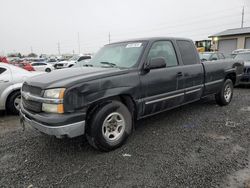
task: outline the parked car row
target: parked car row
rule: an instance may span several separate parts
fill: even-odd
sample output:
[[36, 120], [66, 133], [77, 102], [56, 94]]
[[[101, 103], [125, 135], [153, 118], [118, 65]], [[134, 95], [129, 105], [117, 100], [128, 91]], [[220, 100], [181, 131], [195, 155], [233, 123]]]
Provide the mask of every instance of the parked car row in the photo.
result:
[[82, 61], [83, 60], [91, 59], [91, 56], [87, 55], [89, 56], [80, 55], [78, 56], [74, 56], [70, 59], [66, 61], [62, 61], [55, 64], [54, 66], [56, 69], [69, 68], [73, 66], [78, 62]]
[[41, 71], [50, 72], [56, 69], [68, 68], [73, 67], [76, 63], [81, 61], [84, 60], [91, 59], [91, 56], [89, 55], [76, 55], [71, 58], [67, 60], [59, 61], [59, 59], [53, 58], [46, 59], [44, 58], [22, 58], [24, 59], [16, 58], [10, 58], [8, 62], [7, 58], [0, 58], [0, 62], [2, 62], [9, 63], [22, 68], [29, 71]]

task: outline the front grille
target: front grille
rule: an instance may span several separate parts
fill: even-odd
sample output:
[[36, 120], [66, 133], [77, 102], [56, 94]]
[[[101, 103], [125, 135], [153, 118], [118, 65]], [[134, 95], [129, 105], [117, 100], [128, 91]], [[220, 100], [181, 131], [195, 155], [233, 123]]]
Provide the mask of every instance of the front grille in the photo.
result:
[[22, 87], [22, 91], [26, 92], [30, 92], [29, 93], [34, 95], [41, 96], [42, 94], [42, 89], [38, 87], [34, 86], [27, 85], [25, 82]]
[[33, 112], [41, 112], [42, 108], [42, 103], [29, 100], [24, 99], [24, 97], [22, 97], [22, 104], [24, 108]]
[[[28, 100], [26, 100], [23, 96], [22, 98], [22, 104], [24, 108], [30, 111], [35, 112], [41, 112], [42, 110], [42, 103], [34, 101]], [[22, 91], [25, 92], [30, 93], [32, 95], [38, 96], [42, 96], [42, 89], [38, 87], [29, 85], [26, 83], [24, 83], [22, 87]]]

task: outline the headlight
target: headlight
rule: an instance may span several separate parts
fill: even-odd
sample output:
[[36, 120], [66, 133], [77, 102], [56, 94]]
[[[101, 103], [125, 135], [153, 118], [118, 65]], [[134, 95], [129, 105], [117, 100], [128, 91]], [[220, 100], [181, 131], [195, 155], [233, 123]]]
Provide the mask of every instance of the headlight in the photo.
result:
[[[51, 89], [45, 90], [44, 95], [43, 97], [49, 99], [63, 99], [65, 90], [65, 88], [57, 88], [55, 89]], [[47, 103], [43, 103], [42, 106], [42, 111], [52, 113], [64, 113], [64, 108], [63, 104], [57, 104]]]
[[53, 89], [45, 90], [44, 97], [46, 98], [59, 99], [63, 99], [64, 95], [65, 88], [56, 88], [58, 89]]

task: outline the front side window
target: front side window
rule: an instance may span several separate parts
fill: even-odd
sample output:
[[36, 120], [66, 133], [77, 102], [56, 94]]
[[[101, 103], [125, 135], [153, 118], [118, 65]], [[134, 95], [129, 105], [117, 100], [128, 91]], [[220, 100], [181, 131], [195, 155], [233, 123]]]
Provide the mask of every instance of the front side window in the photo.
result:
[[161, 57], [164, 58], [167, 65], [167, 67], [176, 66], [178, 65], [178, 63], [175, 51], [173, 46], [171, 42], [169, 41], [158, 41], [154, 43], [151, 48], [148, 57], [148, 59], [157, 58]]
[[0, 74], [1, 74], [7, 70], [5, 68], [1, 68], [0, 66]]

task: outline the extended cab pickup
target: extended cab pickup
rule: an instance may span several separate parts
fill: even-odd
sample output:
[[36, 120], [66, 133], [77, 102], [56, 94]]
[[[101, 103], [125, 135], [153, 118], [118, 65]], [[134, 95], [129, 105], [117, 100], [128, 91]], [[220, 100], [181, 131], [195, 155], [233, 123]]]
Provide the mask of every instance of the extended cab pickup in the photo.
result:
[[85, 67], [54, 71], [45, 75], [41, 75], [30, 79], [23, 84], [22, 91], [22, 100], [20, 114], [22, 124], [28, 124], [41, 132], [61, 138], [65, 136], [70, 137], [74, 137], [82, 135], [86, 135], [89, 142], [92, 146], [101, 150], [108, 151], [116, 148], [122, 145], [131, 133], [135, 120], [149, 116], [189, 103], [199, 100], [209, 95], [215, 95], [216, 102], [221, 106], [229, 104], [233, 96], [233, 91], [234, 85], [237, 85], [242, 75], [243, 65], [240, 61], [228, 60], [201, 63], [196, 48], [191, 40], [180, 38], [150, 38], [144, 39], [126, 41], [106, 45], [98, 52], [90, 62], [86, 63]]

